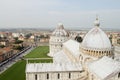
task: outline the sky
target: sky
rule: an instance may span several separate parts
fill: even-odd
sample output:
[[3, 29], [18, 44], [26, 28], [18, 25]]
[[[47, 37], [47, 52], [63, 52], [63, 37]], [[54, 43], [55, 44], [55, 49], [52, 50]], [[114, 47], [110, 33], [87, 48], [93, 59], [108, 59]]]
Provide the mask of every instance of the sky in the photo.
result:
[[100, 20], [101, 28], [107, 28], [116, 29], [120, 29], [120, 0], [0, 0], [0, 28], [37, 28], [52, 29], [56, 28], [58, 23], [63, 23], [64, 27], [68, 29], [77, 29], [90, 28], [94, 27], [93, 21], [94, 23], [96, 16], [97, 15], [98, 15]]

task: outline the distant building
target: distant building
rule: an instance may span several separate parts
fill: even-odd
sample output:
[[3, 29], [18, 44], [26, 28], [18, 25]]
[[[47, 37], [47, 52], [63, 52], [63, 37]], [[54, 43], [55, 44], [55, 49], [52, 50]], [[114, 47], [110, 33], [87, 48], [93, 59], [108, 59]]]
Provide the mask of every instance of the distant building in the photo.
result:
[[2, 38], [7, 37], [7, 33], [5, 32], [0, 32], [0, 37]]
[[41, 37], [40, 42], [44, 42], [42, 43], [46, 42], [49, 42], [49, 38], [42, 38]]
[[12, 33], [13, 38], [14, 37], [18, 37], [22, 35], [23, 36], [25, 35], [22, 33]]
[[35, 36], [33, 35], [32, 34], [28, 40], [28, 42], [34, 43], [35, 39]]
[[8, 46], [9, 45], [9, 41], [7, 40], [0, 40], [0, 45]]
[[24, 41], [25, 39], [26, 38], [22, 35], [21, 34], [18, 38], [18, 40], [20, 40]]
[[115, 45], [119, 42], [117, 41], [118, 39], [117, 40], [118, 34], [117, 33], [113, 33], [112, 36], [112, 44]]
[[13, 51], [10, 47], [6, 47], [1, 49], [0, 50], [0, 62], [1, 62], [13, 56], [14, 54], [13, 55]]

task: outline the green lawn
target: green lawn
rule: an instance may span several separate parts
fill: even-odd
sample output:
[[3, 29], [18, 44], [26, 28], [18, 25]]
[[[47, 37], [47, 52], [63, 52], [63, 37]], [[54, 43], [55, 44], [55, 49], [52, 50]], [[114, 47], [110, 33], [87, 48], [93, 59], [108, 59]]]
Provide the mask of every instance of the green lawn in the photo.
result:
[[47, 54], [49, 51], [49, 47], [47, 46], [42, 46], [38, 47], [34, 50], [30, 52], [30, 53], [25, 56], [25, 58], [49, 58], [51, 57], [47, 56]]
[[[5, 73], [0, 74], [0, 80], [25, 80], [25, 73], [26, 61], [24, 60], [20, 60], [22, 61], [19, 61], [16, 63], [11, 67], [4, 72]], [[49, 51], [49, 47], [47, 46], [41, 46], [39, 47], [38, 47], [32, 51], [27, 55], [26, 54], [25, 58], [49, 58], [51, 57], [47, 56], [47, 54]], [[39, 60], [39, 62], [52, 62], [52, 60]]]
[[3, 73], [0, 75], [0, 80], [25, 80], [25, 64], [26, 66], [25, 60], [22, 60], [16, 63], [11, 67]]

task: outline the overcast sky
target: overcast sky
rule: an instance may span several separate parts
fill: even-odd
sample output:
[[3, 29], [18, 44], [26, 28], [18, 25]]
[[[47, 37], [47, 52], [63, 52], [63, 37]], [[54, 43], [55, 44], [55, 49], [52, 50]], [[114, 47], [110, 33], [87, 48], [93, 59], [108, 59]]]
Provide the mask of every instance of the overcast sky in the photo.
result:
[[58, 23], [63, 23], [65, 28], [71, 29], [72, 28], [82, 29], [83, 28], [92, 28], [94, 20], [95, 20], [96, 14], [100, 16], [99, 17], [102, 29], [103, 28], [109, 28], [120, 29], [120, 0], [0, 0], [0, 28], [39, 28], [54, 28], [56, 27]]

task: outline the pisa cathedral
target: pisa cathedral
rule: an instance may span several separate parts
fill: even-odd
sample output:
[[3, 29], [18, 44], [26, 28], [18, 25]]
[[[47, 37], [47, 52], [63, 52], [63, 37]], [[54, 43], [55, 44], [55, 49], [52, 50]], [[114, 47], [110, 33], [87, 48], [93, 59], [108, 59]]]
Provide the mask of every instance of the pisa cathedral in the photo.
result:
[[120, 61], [115, 60], [115, 59], [114, 49], [109, 39], [105, 33], [100, 27], [100, 23], [98, 18], [97, 17], [94, 23], [94, 27], [84, 36], [82, 43], [80, 43], [74, 40], [69, 37], [69, 32], [65, 30], [63, 24], [59, 24], [58, 26], [52, 34], [49, 41], [50, 53], [49, 51], [48, 55], [53, 57], [53, 63], [27, 63], [26, 68], [26, 80], [120, 80]]

